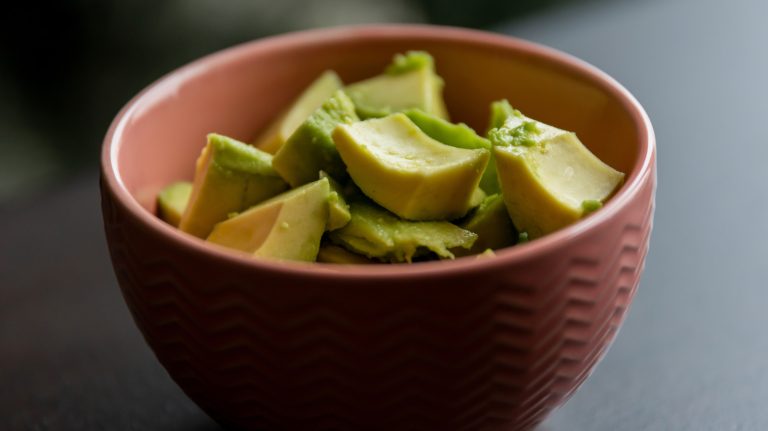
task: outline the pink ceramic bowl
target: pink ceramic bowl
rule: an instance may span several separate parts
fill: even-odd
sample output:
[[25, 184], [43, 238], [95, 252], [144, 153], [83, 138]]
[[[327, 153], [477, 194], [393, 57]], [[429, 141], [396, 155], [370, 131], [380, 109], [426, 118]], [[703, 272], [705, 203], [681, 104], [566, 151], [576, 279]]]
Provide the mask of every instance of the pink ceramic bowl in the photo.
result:
[[[288, 430], [319, 429], [374, 430], [520, 430], [532, 427], [574, 392], [606, 350], [624, 318], [642, 271], [652, 223], [655, 182], [655, 144], [650, 120], [630, 93], [603, 72], [566, 54], [520, 40], [476, 31], [430, 26], [367, 26], [302, 32], [252, 42], [208, 56], [167, 75], [134, 98], [118, 115], [105, 138], [102, 157], [103, 217], [115, 273], [134, 320], [162, 364], [190, 398], [220, 423], [242, 429]], [[253, 260], [216, 248], [172, 228], [153, 216], [155, 193], [171, 181], [192, 178], [194, 162], [208, 132], [214, 131], [249, 141], [318, 74], [331, 67], [348, 83], [378, 73], [395, 53], [413, 49], [429, 50], [446, 82], [446, 99], [453, 118], [483, 130], [490, 101], [505, 97], [528, 115], [576, 132], [599, 157], [628, 174], [625, 184], [604, 208], [576, 224], [531, 243], [499, 251], [496, 258], [470, 258], [410, 265], [338, 266]]]

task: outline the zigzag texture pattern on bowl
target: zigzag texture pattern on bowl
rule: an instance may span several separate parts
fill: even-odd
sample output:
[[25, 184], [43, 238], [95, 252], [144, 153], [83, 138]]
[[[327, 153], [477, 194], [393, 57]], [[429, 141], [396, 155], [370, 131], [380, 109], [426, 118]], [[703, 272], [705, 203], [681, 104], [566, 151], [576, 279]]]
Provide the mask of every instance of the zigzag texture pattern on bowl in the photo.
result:
[[[653, 135], [642, 108], [620, 86], [591, 67], [557, 52], [519, 41], [466, 30], [405, 26], [316, 31], [246, 45], [209, 58], [161, 81], [128, 105], [113, 125], [105, 144], [101, 202], [110, 252], [120, 287], [140, 331], [171, 376], [195, 402], [222, 424], [241, 429], [287, 430], [318, 429], [371, 430], [528, 430], [569, 397], [591, 371], [616, 334], [637, 287], [648, 248], [656, 180]], [[613, 201], [581, 223], [526, 245], [499, 252], [496, 258], [420, 264], [409, 267], [345, 268], [251, 261], [177, 233], [151, 216], [153, 193], [167, 181], [190, 175], [184, 166], [194, 160], [205, 132], [215, 130], [245, 137], [269, 119], [256, 107], [227, 119], [204, 119], [202, 103], [217, 107], [216, 87], [245, 92], [231, 101], [235, 114], [257, 90], [247, 87], [267, 57], [285, 71], [290, 61], [310, 65], [299, 74], [304, 82], [325, 67], [336, 67], [343, 77], [362, 77], [386, 62], [393, 52], [416, 47], [432, 51], [447, 82], [447, 100], [455, 116], [481, 129], [482, 117], [457, 102], [463, 99], [473, 107], [500, 96], [474, 89], [491, 85], [506, 74], [517, 73], [523, 83], [494, 85], [502, 97], [518, 98], [533, 116], [543, 108], [532, 97], [553, 79], [565, 90], [549, 97], [550, 104], [560, 96], [560, 108], [549, 116], [578, 131], [595, 152], [629, 174], [626, 184]], [[150, 161], [136, 167], [152, 150], [165, 154], [178, 153], [177, 161], [164, 172]], [[491, 78], [466, 78], [464, 65], [478, 61], [505, 69], [490, 72]], [[138, 139], [151, 137], [151, 129], [171, 138], [165, 149]], [[209, 86], [199, 96], [197, 88], [166, 84], [172, 79], [196, 80]], [[297, 83], [275, 99], [284, 102], [301, 87]], [[193, 120], [186, 126], [167, 119], [176, 115]], [[572, 118], [566, 114], [570, 106], [582, 107]], [[210, 66], [200, 73], [188, 73], [203, 64]], [[601, 132], [588, 129], [609, 121]]]

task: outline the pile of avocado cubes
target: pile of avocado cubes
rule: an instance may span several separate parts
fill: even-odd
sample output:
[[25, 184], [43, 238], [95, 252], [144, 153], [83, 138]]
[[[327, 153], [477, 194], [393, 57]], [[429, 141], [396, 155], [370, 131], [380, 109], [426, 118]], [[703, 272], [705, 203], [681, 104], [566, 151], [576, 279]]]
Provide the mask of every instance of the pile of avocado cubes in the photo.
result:
[[333, 71], [320, 75], [276, 121], [251, 145], [217, 134], [210, 134], [197, 162], [194, 181], [173, 183], [158, 195], [158, 216], [185, 232], [214, 243], [261, 258], [330, 263], [394, 263], [453, 258], [468, 255], [492, 255], [494, 250], [537, 238], [569, 224], [600, 207], [623, 181], [624, 175], [599, 160], [571, 133], [525, 117], [504, 99], [491, 105], [490, 125], [484, 138], [463, 123], [450, 123], [442, 94], [444, 82], [436, 73], [431, 55], [415, 51], [397, 55], [382, 75], [345, 86]]

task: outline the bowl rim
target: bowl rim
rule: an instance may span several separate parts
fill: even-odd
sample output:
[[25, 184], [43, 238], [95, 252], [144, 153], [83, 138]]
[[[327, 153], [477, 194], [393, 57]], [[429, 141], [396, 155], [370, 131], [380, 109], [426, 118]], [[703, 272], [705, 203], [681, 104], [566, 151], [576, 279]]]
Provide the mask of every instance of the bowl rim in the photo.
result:
[[[652, 173], [655, 163], [655, 135], [648, 115], [633, 95], [613, 78], [593, 65], [564, 52], [540, 44], [501, 34], [462, 28], [424, 24], [367, 24], [313, 29], [287, 33], [246, 42], [209, 54], [180, 67], [159, 78], [137, 94], [121, 109], [113, 120], [104, 138], [101, 153], [101, 188], [106, 187], [116, 200], [145, 228], [162, 237], [199, 255], [214, 259], [222, 259], [232, 264], [278, 275], [305, 278], [329, 277], [354, 280], [389, 279], [406, 277], [410, 279], [473, 273], [492, 270], [529, 260], [575, 242], [592, 231], [599, 229], [632, 201]], [[123, 132], [135, 112], [162, 95], [199, 71], [239, 61], [254, 51], [272, 51], [307, 45], [339, 42], [350, 39], [429, 39], [447, 42], [453, 41], [515, 52], [566, 68], [572, 73], [583, 77], [615, 98], [630, 115], [637, 129], [639, 144], [639, 155], [623, 186], [599, 211], [573, 224], [528, 243], [497, 250], [493, 258], [462, 257], [457, 259], [394, 265], [347, 265], [255, 259], [245, 254], [216, 245], [180, 231], [164, 222], [141, 206], [128, 190], [123, 182], [118, 169], [117, 158]]]

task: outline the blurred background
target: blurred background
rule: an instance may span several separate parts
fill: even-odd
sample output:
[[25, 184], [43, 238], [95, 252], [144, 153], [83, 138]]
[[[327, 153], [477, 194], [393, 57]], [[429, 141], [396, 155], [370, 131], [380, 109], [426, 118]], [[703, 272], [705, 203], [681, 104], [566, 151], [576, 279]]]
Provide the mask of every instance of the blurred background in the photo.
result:
[[421, 22], [481, 28], [542, 43], [582, 58], [613, 76], [636, 96], [650, 115], [657, 137], [659, 184], [654, 228], [645, 273], [625, 325], [603, 361], [574, 397], [542, 426], [538, 431], [761, 431], [768, 430], [768, 284], [765, 277], [768, 260], [768, 141], [764, 127], [768, 106], [768, 2], [762, 0], [347, 0], [32, 0], [4, 2], [0, 15], [0, 430], [220, 430], [173, 383], [142, 339], [120, 295], [109, 260], [99, 209], [98, 162], [101, 140], [115, 114], [136, 93], [166, 73], [198, 57], [238, 43], [273, 34], [314, 27], [371, 22]]
[[315, 27], [372, 22], [399, 22], [432, 23], [483, 28], [490, 28], [504, 21], [575, 0], [292, 0], [130, 0], [67, 0], [43, 2], [16, 2], [13, 13], [4, 13], [2, 29], [3, 36], [0, 63], [0, 208], [24, 200], [63, 181], [80, 171], [96, 169], [101, 139], [117, 111], [137, 92], [164, 74], [198, 57], [238, 43], [273, 34]]

